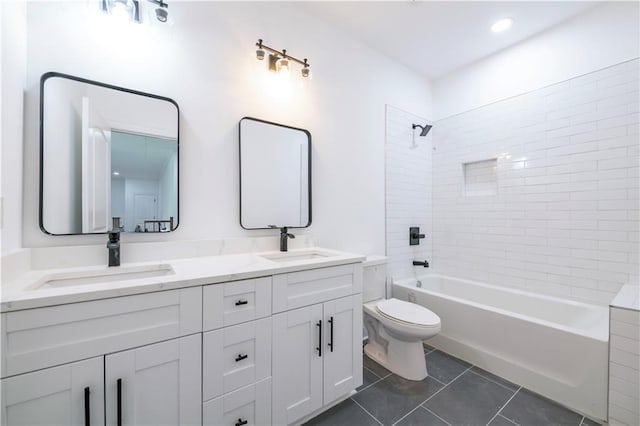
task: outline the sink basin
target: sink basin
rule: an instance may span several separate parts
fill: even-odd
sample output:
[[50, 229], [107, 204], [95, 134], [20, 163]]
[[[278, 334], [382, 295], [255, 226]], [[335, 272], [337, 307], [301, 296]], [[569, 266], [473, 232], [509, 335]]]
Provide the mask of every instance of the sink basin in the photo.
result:
[[272, 254], [264, 255], [260, 256], [272, 261], [280, 263], [291, 262], [306, 260], [317, 260], [326, 259], [335, 255], [331, 253], [318, 251], [312, 251], [308, 252], [281, 252]]
[[175, 274], [170, 264], [155, 264], [153, 265], [146, 265], [123, 267], [106, 267], [76, 271], [53, 273], [46, 276], [42, 280], [32, 287], [32, 290], [47, 288], [54, 288], [112, 282], [164, 276]]

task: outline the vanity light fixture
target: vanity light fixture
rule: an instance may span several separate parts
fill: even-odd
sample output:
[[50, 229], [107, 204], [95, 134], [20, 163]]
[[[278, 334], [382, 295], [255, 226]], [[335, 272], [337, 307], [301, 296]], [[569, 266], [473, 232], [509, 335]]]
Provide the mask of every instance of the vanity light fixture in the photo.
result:
[[[137, 23], [141, 23], [140, 12], [140, 5], [138, 0], [101, 0], [101, 10], [105, 13], [115, 16]], [[164, 23], [168, 21], [168, 4], [163, 1], [165, 0], [145, 0], [156, 6], [155, 15], [158, 21]]]
[[279, 51], [264, 44], [262, 39], [259, 39], [256, 45], [258, 49], [256, 51], [256, 58], [259, 60], [264, 60], [267, 50], [269, 53], [268, 59], [269, 59], [268, 67], [270, 71], [278, 72], [283, 75], [289, 75], [291, 68], [291, 62], [295, 62], [302, 65], [301, 76], [306, 78], [310, 76], [310, 71], [309, 69], [310, 65], [307, 58], [301, 60], [292, 56], [287, 53], [286, 49]]

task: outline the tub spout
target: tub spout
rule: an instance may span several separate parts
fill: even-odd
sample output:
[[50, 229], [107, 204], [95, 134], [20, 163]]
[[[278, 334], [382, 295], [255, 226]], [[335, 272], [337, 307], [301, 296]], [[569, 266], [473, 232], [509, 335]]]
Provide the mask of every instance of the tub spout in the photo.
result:
[[429, 265], [428, 261], [415, 261], [414, 259], [413, 264], [413, 266], [422, 266], [428, 269]]

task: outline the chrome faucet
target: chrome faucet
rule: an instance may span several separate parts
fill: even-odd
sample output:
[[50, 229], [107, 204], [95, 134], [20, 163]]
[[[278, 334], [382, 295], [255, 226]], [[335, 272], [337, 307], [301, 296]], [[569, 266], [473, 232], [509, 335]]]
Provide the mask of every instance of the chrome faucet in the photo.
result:
[[283, 252], [287, 252], [288, 250], [288, 238], [294, 239], [295, 235], [288, 233], [288, 229], [287, 227], [284, 227], [280, 228], [281, 233], [280, 234], [280, 251]]
[[107, 244], [108, 251], [109, 255], [108, 260], [108, 266], [111, 267], [116, 266], [120, 266], [120, 232], [117, 230], [113, 230], [108, 233], [109, 237]]
[[428, 261], [415, 261], [414, 259], [413, 264], [413, 266], [422, 266], [428, 269], [429, 265]]

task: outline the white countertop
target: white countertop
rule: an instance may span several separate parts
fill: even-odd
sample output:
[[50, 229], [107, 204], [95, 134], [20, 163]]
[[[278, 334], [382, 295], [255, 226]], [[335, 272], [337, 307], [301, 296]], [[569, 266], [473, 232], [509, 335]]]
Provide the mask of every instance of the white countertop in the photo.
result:
[[610, 304], [611, 307], [640, 311], [640, 287], [637, 285], [628, 285], [623, 286]]
[[318, 268], [334, 266], [364, 261], [366, 256], [341, 252], [321, 248], [289, 250], [292, 255], [319, 252], [330, 254], [324, 257], [277, 262], [261, 256], [276, 256], [279, 252], [252, 253], [166, 260], [159, 260], [151, 262], [123, 263], [120, 268], [125, 268], [149, 265], [170, 265], [174, 273], [162, 276], [56, 287], [40, 287], [47, 277], [68, 273], [99, 272], [111, 269], [105, 265], [70, 268], [31, 270], [6, 283], [2, 283], [0, 299], [0, 312], [6, 312], [136, 294], [232, 281]]

